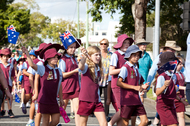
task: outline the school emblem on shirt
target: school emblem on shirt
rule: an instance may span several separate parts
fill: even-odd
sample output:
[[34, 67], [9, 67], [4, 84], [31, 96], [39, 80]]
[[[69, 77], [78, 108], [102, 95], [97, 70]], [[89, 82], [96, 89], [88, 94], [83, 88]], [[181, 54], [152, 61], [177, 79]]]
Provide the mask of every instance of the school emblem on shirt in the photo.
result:
[[131, 71], [131, 77], [132, 79], [137, 77], [136, 76], [135, 74], [134, 76], [134, 71]]
[[49, 73], [47, 79], [48, 80], [52, 80], [53, 79], [53, 75], [52, 71], [49, 71]]

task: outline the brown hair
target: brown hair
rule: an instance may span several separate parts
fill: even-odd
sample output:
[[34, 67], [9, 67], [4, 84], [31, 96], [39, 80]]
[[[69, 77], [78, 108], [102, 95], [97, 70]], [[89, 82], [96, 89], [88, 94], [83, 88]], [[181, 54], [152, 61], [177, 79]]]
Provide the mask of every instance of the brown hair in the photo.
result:
[[106, 41], [107, 45], [107, 47], [109, 47], [109, 43], [108, 39], [104, 38], [99, 42], [100, 45], [102, 41]]
[[[87, 58], [86, 62], [88, 65], [89, 71], [90, 69], [90, 74], [93, 80], [95, 81], [95, 68], [96, 66], [94, 62], [88, 58]], [[96, 46], [89, 46], [87, 49], [88, 55], [90, 56], [95, 53], [100, 52], [101, 52], [99, 48]], [[100, 69], [100, 77], [101, 77], [103, 72], [101, 71], [103, 71], [102, 68], [102, 64], [101, 59], [98, 65]]]
[[152, 84], [154, 87], [154, 93], [156, 93], [156, 87], [157, 79], [159, 75], [160, 74], [156, 73], [154, 80], [152, 83]]

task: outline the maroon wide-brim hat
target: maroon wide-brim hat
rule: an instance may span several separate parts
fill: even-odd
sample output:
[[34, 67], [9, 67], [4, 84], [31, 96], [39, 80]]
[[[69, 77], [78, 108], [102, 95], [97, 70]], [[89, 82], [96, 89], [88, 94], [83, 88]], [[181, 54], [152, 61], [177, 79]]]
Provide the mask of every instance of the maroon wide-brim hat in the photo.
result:
[[2, 49], [1, 52], [2, 55], [9, 55], [10, 58], [11, 56], [11, 50], [7, 48], [6, 49]]
[[38, 55], [39, 55], [40, 51], [42, 51], [42, 50], [45, 46], [46, 45], [48, 44], [46, 43], [41, 43], [38, 50], [35, 50], [35, 54]]
[[131, 42], [130, 43], [131, 46], [134, 41], [133, 39], [129, 37], [125, 34], [123, 34], [119, 36], [117, 40], [118, 43], [114, 46], [113, 47], [114, 49], [118, 49], [122, 47], [123, 42], [127, 39]]
[[44, 65], [46, 65], [47, 61], [46, 62], [47, 59], [55, 57], [57, 55], [58, 55], [58, 59], [60, 59], [61, 55], [62, 54], [60, 54], [55, 50], [57, 49], [51, 48], [53, 49], [49, 49], [45, 51], [43, 56], [45, 63], [44, 61]]
[[54, 44], [48, 43], [50, 44], [45, 45], [39, 55], [39, 56], [42, 60], [44, 56], [44, 54], [46, 51], [47, 50], [53, 48], [55, 48], [57, 52], [60, 48], [61, 49], [65, 50], [65, 48], [59, 44]]

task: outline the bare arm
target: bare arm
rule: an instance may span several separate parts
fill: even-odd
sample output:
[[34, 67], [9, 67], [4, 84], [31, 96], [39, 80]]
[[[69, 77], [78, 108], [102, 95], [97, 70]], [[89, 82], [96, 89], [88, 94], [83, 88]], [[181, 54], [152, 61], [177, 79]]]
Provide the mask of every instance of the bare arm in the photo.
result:
[[27, 60], [30, 66], [36, 71], [37, 71], [37, 66], [32, 60], [27, 49], [24, 47], [22, 47], [22, 51], [26, 54], [27, 58]]
[[166, 80], [164, 83], [164, 85], [160, 88], [156, 88], [156, 95], [159, 96], [169, 85], [171, 81], [170, 80]]
[[115, 66], [110, 66], [109, 69], [109, 74], [111, 75], [115, 75], [119, 74], [121, 69], [115, 69]]
[[11, 103], [13, 99], [13, 97], [10, 92], [8, 86], [8, 84], [6, 80], [3, 72], [0, 66], [0, 83], [3, 87], [5, 90], [5, 92], [7, 96], [8, 98], [9, 96]]
[[106, 104], [109, 105], [111, 101], [111, 81], [108, 82], [107, 91], [107, 97]]
[[28, 73], [26, 69], [23, 69], [23, 74], [29, 77], [30, 73]]
[[34, 82], [33, 77], [34, 77], [32, 73], [31, 75], [29, 72], [29, 80], [32, 90], [34, 90]]
[[119, 77], [117, 82], [117, 86], [118, 86], [125, 89], [133, 89], [134, 90], [142, 92], [140, 91], [142, 91], [142, 87], [140, 86], [135, 86], [127, 84], [123, 82], [123, 78]]
[[71, 76], [76, 73], [78, 73], [78, 68], [77, 68], [73, 70], [68, 72], [62, 72], [63, 76], [63, 78], [67, 78]]
[[32, 98], [33, 102], [34, 101], [37, 99], [38, 95], [39, 91], [38, 93], [38, 88], [40, 76], [39, 74], [35, 74], [34, 87], [34, 96]]

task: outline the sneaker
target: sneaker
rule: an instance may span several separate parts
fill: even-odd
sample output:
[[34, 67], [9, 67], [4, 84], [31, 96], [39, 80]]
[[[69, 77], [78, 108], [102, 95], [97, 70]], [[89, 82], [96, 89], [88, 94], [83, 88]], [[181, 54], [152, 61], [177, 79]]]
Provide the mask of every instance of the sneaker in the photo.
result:
[[106, 121], [107, 120], [108, 123], [111, 119], [111, 117], [107, 117]]
[[35, 124], [33, 120], [30, 124], [29, 122], [25, 125], [28, 126], [35, 126]]
[[136, 123], [138, 126], [141, 122], [140, 118], [137, 116], [136, 119]]
[[27, 101], [26, 108], [30, 108], [30, 103], [28, 102]]
[[4, 116], [6, 111], [4, 110], [3, 109], [0, 113], [0, 117], [3, 117]]
[[70, 113], [72, 114], [68, 117], [74, 119], [75, 117], [74, 113]]
[[59, 122], [56, 126], [62, 126]]
[[22, 111], [25, 115], [27, 113], [26, 106], [24, 103], [22, 103], [22, 108], [21, 106], [22, 109]]
[[13, 119], [14, 115], [11, 109], [8, 111], [8, 115], [11, 119], [12, 117]]
[[24, 103], [21, 103], [19, 107], [20, 108], [22, 108], [22, 104]]
[[147, 125], [151, 125], [152, 123], [150, 119], [148, 119], [148, 121]]

